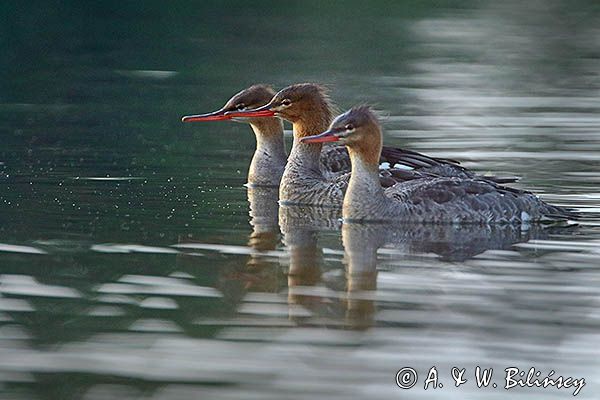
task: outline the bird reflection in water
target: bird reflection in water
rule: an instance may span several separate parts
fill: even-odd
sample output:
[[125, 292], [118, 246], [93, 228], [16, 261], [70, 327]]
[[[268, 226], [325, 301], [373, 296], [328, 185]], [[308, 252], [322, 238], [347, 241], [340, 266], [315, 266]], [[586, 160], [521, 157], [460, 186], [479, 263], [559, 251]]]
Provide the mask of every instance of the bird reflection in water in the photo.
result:
[[[289, 255], [288, 280], [288, 295], [289, 317], [299, 324], [313, 324], [324, 319], [326, 323], [332, 319], [333, 299], [319, 294], [318, 289], [322, 284], [323, 249], [318, 242], [319, 234], [324, 231], [338, 231], [341, 225], [341, 210], [333, 208], [327, 208], [303, 206], [281, 206], [279, 212], [279, 222], [284, 244]], [[300, 312], [304, 310], [309, 312]]]
[[[241, 252], [239, 247], [224, 245], [222, 251], [226, 253], [230, 250], [235, 254], [248, 254], [245, 262], [241, 262], [238, 257], [231, 258], [217, 269], [213, 269], [209, 271], [218, 271], [217, 288], [222, 291], [229, 301], [236, 302], [242, 299], [247, 292], [258, 292], [279, 293], [285, 286], [285, 278], [274, 255], [280, 242], [280, 234], [278, 220], [278, 187], [248, 187], [247, 193], [249, 206], [250, 225], [252, 229], [247, 242], [248, 248]], [[205, 265], [207, 259], [183, 252], [177, 255], [177, 263], [179, 268], [186, 271], [197, 271], [199, 265]], [[189, 237], [180, 237], [179, 245], [191, 249], [213, 249], [217, 250], [219, 245], [213, 245], [198, 241]], [[202, 268], [206, 275], [207, 270]]]
[[[250, 187], [248, 191], [251, 231], [248, 242], [249, 252], [245, 263], [240, 263], [237, 257], [219, 269], [220, 288], [229, 301], [245, 303], [249, 293], [273, 295], [266, 305], [274, 312], [296, 326], [325, 326], [331, 328], [366, 330], [376, 323], [377, 300], [382, 295], [377, 289], [378, 270], [390, 268], [385, 262], [391, 257], [394, 269], [412, 265], [415, 257], [434, 255], [442, 261], [457, 263], [470, 259], [488, 250], [510, 249], [514, 244], [536, 239], [545, 239], [562, 227], [548, 228], [539, 225], [530, 225], [527, 229], [514, 225], [474, 225], [341, 223], [341, 209], [306, 206], [279, 206], [277, 188]], [[252, 309], [252, 302], [238, 312], [262, 315], [259, 309]], [[337, 250], [340, 229], [343, 246], [343, 260]], [[338, 262], [344, 264], [344, 273], [336, 273], [335, 266]], [[281, 238], [286, 251], [280, 251]]]
[[[290, 259], [288, 278], [288, 304], [290, 308], [290, 317], [298, 324], [312, 324], [334, 326], [342, 326], [347, 329], [365, 330], [373, 326], [375, 320], [377, 295], [377, 272], [385, 261], [378, 257], [381, 247], [392, 253], [395, 267], [403, 265], [397, 261], [404, 259], [409, 263], [412, 257], [422, 255], [433, 255], [443, 261], [459, 263], [472, 258], [489, 250], [509, 250], [514, 244], [534, 240], [546, 239], [557, 230], [572, 230], [576, 227], [558, 227], [550, 228], [534, 224], [526, 229], [513, 225], [474, 225], [408, 224], [404, 225], [347, 223], [341, 225], [338, 210], [309, 207], [280, 207], [280, 226]], [[317, 290], [317, 286], [323, 286], [322, 267], [324, 263], [323, 249], [319, 244], [319, 236], [325, 231], [341, 228], [344, 252], [345, 282], [341, 285], [326, 283], [331, 286], [344, 287], [345, 293], [339, 290], [334, 294], [329, 290]], [[311, 313], [298, 313], [298, 304]]]
[[251, 291], [278, 292], [284, 284], [281, 280], [281, 275], [279, 265], [273, 262], [272, 258], [265, 257], [266, 253], [276, 250], [280, 240], [280, 233], [278, 221], [278, 187], [248, 187], [248, 193], [250, 223], [252, 230], [249, 237], [248, 246], [254, 250], [246, 263], [246, 278], [246, 289]]
[[379, 237], [381, 232], [375, 226], [352, 224], [344, 224], [342, 228], [342, 238], [344, 249], [344, 258], [346, 282], [346, 320], [348, 325], [358, 329], [366, 329], [372, 326], [376, 309], [374, 296], [377, 286], [377, 252], [381, 243]]

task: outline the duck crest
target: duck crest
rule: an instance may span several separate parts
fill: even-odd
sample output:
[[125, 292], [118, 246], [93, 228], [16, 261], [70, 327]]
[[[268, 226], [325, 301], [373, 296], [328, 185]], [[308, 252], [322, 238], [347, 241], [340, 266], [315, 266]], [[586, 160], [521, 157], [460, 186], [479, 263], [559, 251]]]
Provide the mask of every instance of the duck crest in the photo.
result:
[[324, 86], [311, 83], [303, 83], [290, 86], [286, 90], [286, 95], [293, 99], [297, 99], [297, 105], [290, 111], [289, 119], [294, 125], [294, 136], [301, 137], [317, 134], [326, 129], [332, 121], [336, 108], [329, 96], [329, 90]]
[[301, 138], [319, 133], [327, 129], [332, 120], [333, 106], [330, 100], [325, 87], [319, 85], [306, 83], [289, 86], [289, 97], [300, 99], [297, 106], [290, 118], [293, 124], [293, 131], [294, 141], [284, 176], [287, 176], [286, 185], [302, 177], [297, 175], [323, 180], [323, 176], [320, 170], [320, 156], [322, 148], [322, 143], [309, 144], [300, 142]]

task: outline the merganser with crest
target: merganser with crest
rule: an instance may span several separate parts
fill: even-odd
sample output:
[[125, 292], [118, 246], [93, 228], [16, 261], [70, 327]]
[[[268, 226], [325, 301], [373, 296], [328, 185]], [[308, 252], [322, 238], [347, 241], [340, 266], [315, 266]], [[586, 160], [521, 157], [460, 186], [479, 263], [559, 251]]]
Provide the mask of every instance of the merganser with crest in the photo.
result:
[[[256, 137], [256, 148], [248, 172], [248, 185], [256, 186], [278, 187], [282, 176], [287, 157], [285, 150], [283, 135], [283, 122], [277, 118], [249, 118], [244, 121], [249, 123]], [[191, 115], [182, 117], [182, 122], [195, 122], [231, 120], [233, 118], [224, 114], [229, 111], [242, 110], [248, 108], [254, 108], [264, 105], [271, 99], [275, 92], [271, 87], [264, 85], [254, 85], [236, 94], [228, 100], [221, 109], [207, 114]]]
[[[326, 130], [333, 118], [333, 107], [326, 90], [322, 86], [310, 83], [292, 85], [279, 91], [267, 104], [259, 108], [241, 111], [230, 111], [223, 114], [230, 117], [254, 119], [280, 117], [292, 123], [294, 140], [282, 178], [280, 186], [280, 201], [284, 204], [341, 207], [345, 191], [350, 178], [348, 173], [332, 176], [324, 173], [321, 164], [322, 144], [318, 142], [303, 142], [301, 138]], [[399, 182], [434, 176], [442, 176], [468, 178], [478, 175], [460, 166], [456, 161], [429, 157], [413, 151], [397, 148], [383, 147], [377, 155], [377, 160], [388, 163], [393, 168], [380, 170], [379, 177], [383, 186], [391, 186]], [[350, 168], [349, 156], [345, 152], [337, 154], [336, 164], [342, 167], [340, 171], [349, 172]], [[513, 182], [513, 178], [480, 177], [484, 179], [503, 182]]]
[[[256, 140], [256, 148], [248, 172], [248, 185], [260, 187], [278, 187], [287, 161], [287, 156], [285, 150], [282, 119], [275, 117], [263, 117], [259, 118], [251, 117], [233, 117], [225, 113], [257, 108], [266, 104], [273, 98], [275, 92], [270, 86], [258, 84], [243, 90], [231, 97], [221, 109], [207, 114], [191, 115], [182, 117], [182, 122], [232, 121], [249, 123], [254, 133]], [[344, 147], [325, 147], [319, 159], [320, 168], [325, 176], [333, 178], [341, 174], [348, 173], [350, 169], [350, 160]]]
[[352, 164], [351, 176], [344, 199], [342, 213], [345, 221], [367, 221], [380, 222], [392, 220], [423, 223], [524, 223], [548, 220], [564, 220], [578, 218], [575, 212], [565, 208], [547, 204], [531, 193], [526, 191], [505, 187], [489, 180], [465, 177], [433, 177], [414, 180], [397, 184], [386, 189], [381, 186], [379, 180], [378, 161], [382, 146], [382, 133], [378, 120], [368, 106], [354, 108], [337, 117], [326, 131], [317, 135], [301, 137], [300, 142], [307, 145], [328, 142], [340, 142], [347, 146]]

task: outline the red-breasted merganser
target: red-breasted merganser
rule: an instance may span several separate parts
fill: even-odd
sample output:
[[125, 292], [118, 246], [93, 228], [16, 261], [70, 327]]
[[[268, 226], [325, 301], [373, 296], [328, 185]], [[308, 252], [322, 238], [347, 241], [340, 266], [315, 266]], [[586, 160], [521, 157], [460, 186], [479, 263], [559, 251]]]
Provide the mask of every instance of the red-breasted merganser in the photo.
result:
[[451, 223], [524, 223], [548, 220], [563, 220], [576, 218], [575, 213], [568, 209], [547, 204], [530, 192], [505, 187], [488, 180], [464, 177], [430, 177], [400, 183], [385, 189], [380, 185], [378, 163], [382, 145], [382, 135], [380, 126], [376, 117], [368, 107], [356, 107], [337, 117], [326, 131], [318, 135], [301, 137], [300, 142], [305, 145], [336, 141], [346, 145], [350, 155], [352, 166], [351, 176], [343, 203], [343, 218], [347, 221], [387, 221], [394, 220], [412, 222]]
[[[280, 188], [280, 201], [284, 204], [341, 207], [344, 195], [349, 179], [348, 173], [335, 176], [324, 174], [320, 165], [322, 143], [307, 143], [300, 141], [303, 137], [326, 130], [333, 118], [333, 107], [326, 90], [322, 86], [311, 83], [291, 85], [281, 90], [265, 105], [256, 109], [226, 112], [225, 116], [240, 118], [265, 118], [280, 117], [292, 123], [294, 140], [282, 178]], [[425, 176], [474, 177], [474, 173], [458, 165], [457, 161], [434, 158], [408, 150], [384, 146], [377, 155], [378, 161], [385, 162], [393, 168], [382, 169], [379, 174], [383, 186], [391, 186], [398, 182], [411, 180]], [[349, 172], [349, 158], [346, 152], [337, 154], [336, 164], [340, 167], [339, 171]], [[515, 181], [511, 178], [505, 179], [490, 177], [485, 179], [501, 181]]]
[[[239, 111], [257, 108], [266, 104], [273, 98], [275, 92], [270, 86], [258, 84], [241, 91], [229, 99], [221, 109], [207, 114], [191, 115], [182, 117], [183, 122], [232, 121], [249, 123], [256, 137], [256, 148], [248, 172], [248, 186], [267, 187], [278, 187], [287, 161], [287, 156], [285, 150], [282, 119], [275, 117], [252, 118], [234, 117], [225, 114], [232, 111]], [[350, 171], [350, 161], [345, 148], [328, 146], [323, 148], [319, 161], [320, 167], [325, 177], [332, 178]]]
[[[278, 118], [247, 118], [242, 121], [249, 123], [256, 137], [256, 148], [249, 169], [247, 178], [249, 186], [266, 186], [278, 187], [280, 182], [287, 159], [284, 143], [283, 132], [283, 122]], [[233, 120], [231, 116], [224, 115], [226, 112], [259, 107], [268, 103], [275, 93], [273, 89], [265, 85], [254, 85], [236, 94], [226, 102], [222, 108], [211, 113], [181, 117], [183, 122], [195, 122]]]

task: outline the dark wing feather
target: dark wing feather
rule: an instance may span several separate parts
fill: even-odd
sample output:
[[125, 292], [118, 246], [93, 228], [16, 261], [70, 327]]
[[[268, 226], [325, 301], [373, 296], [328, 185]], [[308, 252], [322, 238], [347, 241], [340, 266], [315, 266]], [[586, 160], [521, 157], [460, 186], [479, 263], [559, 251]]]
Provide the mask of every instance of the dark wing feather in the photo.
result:
[[430, 166], [442, 164], [450, 164], [455, 166], [459, 166], [459, 162], [452, 159], [438, 158], [430, 157], [421, 153], [412, 150], [400, 148], [396, 148], [387, 146], [383, 146], [381, 154], [381, 159], [390, 163], [401, 163], [405, 160], [411, 159], [418, 160], [422, 163], [428, 164]]
[[487, 180], [498, 183], [511, 183], [517, 181], [519, 178], [509, 177], [481, 176], [461, 166], [458, 161], [450, 159], [438, 158], [431, 157], [411, 150], [384, 146], [382, 149], [381, 158], [382, 162], [388, 162], [392, 167], [397, 164], [403, 165], [414, 169], [421, 173], [425, 173], [431, 176], [469, 178], [478, 178]]
[[348, 152], [345, 146], [324, 146], [320, 157], [322, 169], [326, 174], [332, 174], [336, 175], [345, 173], [351, 171], [351, 164]]
[[434, 222], [478, 222], [482, 223], [495, 222], [514, 223], [512, 222], [576, 219], [577, 215], [570, 209], [551, 205], [546, 203], [530, 192], [513, 188], [505, 187], [488, 180], [440, 177], [440, 178], [415, 180], [387, 188], [386, 195], [402, 204], [407, 215], [414, 216], [418, 219]]
[[[382, 171], [382, 183], [385, 188], [397, 183], [417, 179], [439, 177], [476, 178], [487, 180], [498, 183], [514, 183], [518, 178], [508, 177], [481, 176], [463, 167], [455, 160], [431, 157], [411, 150], [383, 146], [380, 161], [389, 163], [391, 167], [388, 172]], [[324, 146], [321, 155], [321, 168], [326, 176], [337, 176], [350, 171], [351, 167], [350, 159], [347, 150], [344, 146]], [[411, 169], [393, 168], [397, 163]]]

